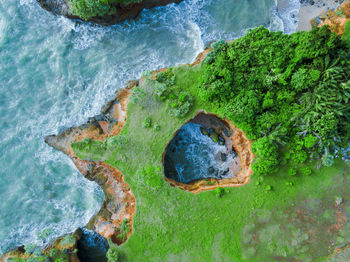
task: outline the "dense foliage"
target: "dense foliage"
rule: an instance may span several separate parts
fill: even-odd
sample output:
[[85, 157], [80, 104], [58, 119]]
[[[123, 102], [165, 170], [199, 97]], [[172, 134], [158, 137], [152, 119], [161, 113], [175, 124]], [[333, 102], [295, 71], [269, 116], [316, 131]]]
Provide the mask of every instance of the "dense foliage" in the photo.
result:
[[171, 68], [163, 72], [157, 74], [155, 83], [153, 83], [154, 89], [154, 97], [162, 101], [169, 100], [169, 107], [168, 111], [170, 115], [176, 117], [181, 118], [187, 115], [191, 109], [193, 105], [193, 97], [187, 92], [177, 87], [174, 87], [175, 83], [175, 76]]
[[118, 262], [119, 257], [119, 253], [116, 245], [111, 242], [109, 243], [110, 247], [106, 255], [108, 262]]
[[103, 16], [107, 14], [113, 15], [116, 11], [116, 5], [120, 4], [122, 5], [126, 5], [134, 3], [138, 3], [142, 1], [143, 0], [70, 0], [72, 14], [76, 15], [85, 20], [87, 20], [91, 18], [92, 17], [99, 16]]
[[205, 61], [204, 70], [199, 88], [201, 98], [215, 105], [219, 113], [230, 119], [247, 134], [248, 138], [253, 139], [253, 151], [256, 155], [253, 169], [255, 174], [268, 174], [278, 170], [280, 163], [290, 162], [294, 167], [306, 175], [310, 173], [310, 169], [306, 170], [303, 164], [308, 160], [322, 157], [323, 163], [328, 166], [332, 164], [334, 156], [340, 156], [348, 146], [350, 135], [350, 108], [349, 104], [350, 96], [350, 54], [341, 38], [330, 31], [327, 27], [315, 28], [309, 32], [298, 32], [291, 35], [285, 35], [280, 32], [270, 32], [262, 27], [250, 31], [243, 37], [229, 43], [221, 41], [215, 44], [212, 52]]

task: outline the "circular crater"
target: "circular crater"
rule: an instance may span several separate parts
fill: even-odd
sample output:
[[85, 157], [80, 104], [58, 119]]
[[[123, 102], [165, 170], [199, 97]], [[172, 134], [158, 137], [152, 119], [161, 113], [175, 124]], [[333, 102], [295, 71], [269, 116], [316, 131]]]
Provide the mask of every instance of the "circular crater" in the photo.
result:
[[163, 154], [163, 161], [165, 176], [166, 179], [171, 185], [176, 186], [188, 191], [197, 192], [213, 189], [219, 186], [238, 186], [247, 183], [251, 172], [250, 165], [253, 156], [251, 152], [251, 144], [249, 140], [245, 138], [243, 132], [239, 130], [231, 123], [221, 119], [217, 115], [199, 112], [196, 116], [185, 124], [177, 131], [172, 139], [168, 144]]

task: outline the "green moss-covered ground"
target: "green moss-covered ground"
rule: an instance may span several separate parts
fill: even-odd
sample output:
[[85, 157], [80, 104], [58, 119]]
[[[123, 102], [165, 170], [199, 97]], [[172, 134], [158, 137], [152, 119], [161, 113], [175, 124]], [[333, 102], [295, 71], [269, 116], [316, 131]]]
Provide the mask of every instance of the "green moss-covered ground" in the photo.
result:
[[[349, 183], [350, 173], [348, 164], [338, 159], [332, 167], [317, 169], [320, 164], [316, 161], [305, 163], [314, 170], [310, 176], [297, 175], [291, 176], [287, 174], [288, 167], [282, 167], [278, 173], [264, 177], [256, 177], [252, 175], [250, 183], [239, 188], [226, 188], [223, 196], [219, 199], [213, 190], [197, 194], [189, 193], [173, 187], [163, 180], [161, 160], [163, 151], [176, 130], [200, 110], [215, 111], [210, 104], [200, 99], [198, 95], [198, 84], [202, 68], [198, 66], [184, 66], [173, 69], [175, 76], [175, 93], [185, 91], [191, 94], [195, 102], [186, 117], [178, 118], [170, 116], [171, 104], [170, 100], [163, 101], [154, 98], [154, 82], [148, 81], [141, 88], [141, 99], [136, 103], [129, 103], [126, 123], [121, 133], [116, 137], [110, 138], [104, 143], [88, 141], [72, 144], [77, 156], [84, 159], [103, 160], [121, 171], [136, 198], [136, 213], [133, 219], [134, 231], [126, 243], [118, 248], [120, 261], [260, 261], [294, 261], [310, 261], [321, 260], [328, 255], [328, 246], [337, 247], [350, 242], [349, 225], [345, 223], [339, 231], [328, 229], [337, 223], [336, 211], [346, 208], [349, 215]], [[147, 128], [142, 125], [146, 118], [151, 118], [152, 126]], [[159, 131], [154, 130], [156, 125], [160, 126]], [[342, 203], [336, 207], [336, 201]]]

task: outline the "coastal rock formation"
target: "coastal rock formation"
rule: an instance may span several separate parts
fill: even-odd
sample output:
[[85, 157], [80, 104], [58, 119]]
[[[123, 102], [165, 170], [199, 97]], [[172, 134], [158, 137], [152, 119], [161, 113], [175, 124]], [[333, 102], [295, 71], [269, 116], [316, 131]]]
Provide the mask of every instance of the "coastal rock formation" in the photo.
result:
[[[55, 240], [47, 246], [45, 248], [43, 252], [44, 255], [50, 254], [50, 257], [54, 259], [66, 259], [63, 261], [77, 262], [81, 262], [77, 254], [77, 248], [78, 242], [82, 235], [81, 229], [77, 229], [74, 233], [64, 235]], [[35, 258], [26, 252], [24, 245], [17, 248], [5, 254], [1, 258], [1, 262], [19, 261], [13, 259], [23, 259], [24, 262], [27, 258], [32, 258], [35, 262]]]
[[[126, 5], [120, 4], [116, 4], [112, 5], [116, 11], [114, 14], [107, 14], [101, 17], [97, 16], [88, 19], [89, 22], [91, 22], [103, 25], [112, 25], [124, 21], [124, 20], [136, 18], [140, 12], [144, 9], [148, 9], [153, 8], [159, 6], [163, 6], [172, 3], [179, 3], [183, 0], [143, 0], [138, 3], [135, 3]], [[64, 16], [71, 19], [82, 19], [71, 12], [71, 5], [69, 0], [37, 0], [40, 5], [45, 9], [55, 14]]]
[[311, 20], [311, 24], [314, 26], [319, 26], [328, 25], [332, 31], [336, 32], [339, 35], [343, 35], [345, 27], [345, 25], [350, 19], [350, 1], [346, 1], [339, 6], [339, 7], [334, 10], [330, 10], [326, 12], [321, 14], [315, 18]]
[[[93, 230], [106, 238], [119, 245], [125, 242], [132, 233], [133, 229], [132, 224], [132, 218], [135, 212], [135, 198], [120, 171], [102, 161], [91, 161], [79, 159], [72, 149], [71, 144], [87, 138], [102, 141], [108, 137], [118, 135], [125, 123], [127, 115], [127, 107], [131, 93], [133, 87], [144, 84], [143, 78], [139, 80], [128, 82], [125, 88], [118, 91], [114, 99], [107, 102], [101, 109], [101, 114], [90, 118], [86, 123], [80, 126], [70, 128], [56, 135], [50, 135], [45, 138], [45, 142], [49, 145], [67, 155], [73, 162], [84, 177], [99, 184], [103, 190], [105, 195], [105, 199], [99, 212], [93, 217], [90, 220], [86, 226], [87, 229]], [[1, 258], [1, 262], [5, 262], [9, 258], [27, 258], [23, 245], [4, 254]], [[200, 54], [192, 65], [200, 64], [211, 49], [207, 49]], [[120, 227], [126, 223], [129, 228], [128, 232], [121, 232]], [[160, 69], [152, 72], [152, 78], [156, 77], [157, 73], [164, 71], [166, 69]], [[122, 238], [117, 236], [124, 234], [122, 233], [126, 233]], [[75, 262], [80, 260], [71, 260]]]
[[[114, 99], [108, 102], [106, 106], [102, 109], [102, 114], [92, 118], [84, 125], [77, 127], [71, 128], [57, 135], [47, 136], [44, 141], [51, 146], [63, 152], [70, 157], [84, 177], [99, 184], [103, 190], [105, 195], [105, 199], [99, 212], [91, 219], [86, 227], [91, 230], [95, 231], [107, 239], [112, 239], [112, 241], [118, 244], [123, 243], [132, 232], [132, 218], [135, 211], [135, 199], [128, 185], [124, 180], [123, 175], [115, 168], [101, 161], [92, 161], [82, 160], [76, 157], [71, 147], [71, 143], [79, 141], [88, 138], [101, 141], [109, 136], [117, 135], [120, 131], [126, 120], [126, 108], [130, 94], [129, 90], [136, 84], [131, 81], [128, 87], [119, 91]], [[117, 237], [122, 233], [120, 227], [125, 220], [130, 228], [124, 238]]]

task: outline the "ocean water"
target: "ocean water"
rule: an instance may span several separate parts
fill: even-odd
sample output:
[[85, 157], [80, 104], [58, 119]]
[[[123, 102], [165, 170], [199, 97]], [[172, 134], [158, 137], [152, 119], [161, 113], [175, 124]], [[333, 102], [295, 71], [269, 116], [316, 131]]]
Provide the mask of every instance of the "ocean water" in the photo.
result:
[[136, 79], [147, 69], [152, 69], [192, 62], [196, 56], [210, 42], [219, 39], [232, 39], [242, 35], [247, 28], [263, 25], [273, 30], [282, 30], [288, 33], [295, 31], [296, 25], [291, 15], [299, 7], [295, 0], [290, 0], [290, 5], [278, 14], [275, 0], [186, 0], [178, 5], [173, 4], [151, 10], [144, 11], [137, 20], [110, 27], [105, 27], [72, 21], [52, 14], [44, 10], [33, 0], [0, 0], [0, 181], [0, 254], [16, 246], [35, 241], [40, 244], [36, 234], [47, 228], [52, 228], [51, 238], [71, 231], [86, 224], [91, 216], [98, 211], [104, 196], [98, 185], [84, 179], [67, 157], [47, 146], [43, 140], [44, 136], [56, 133], [68, 127], [81, 124], [89, 117], [99, 113], [100, 107], [121, 87], [129, 80]]

